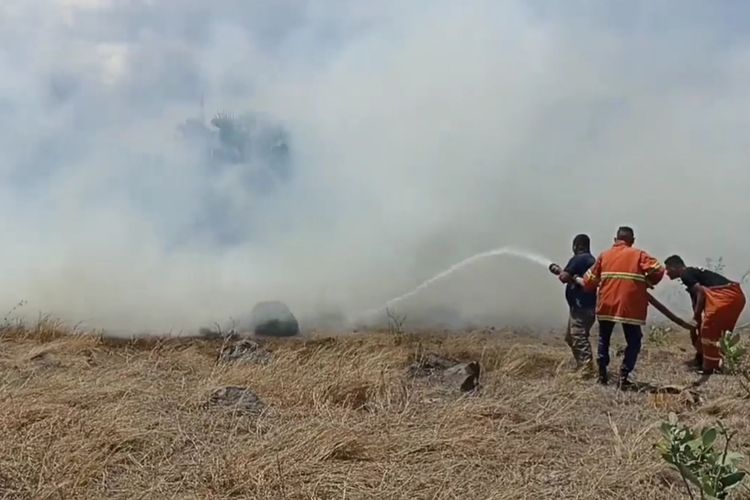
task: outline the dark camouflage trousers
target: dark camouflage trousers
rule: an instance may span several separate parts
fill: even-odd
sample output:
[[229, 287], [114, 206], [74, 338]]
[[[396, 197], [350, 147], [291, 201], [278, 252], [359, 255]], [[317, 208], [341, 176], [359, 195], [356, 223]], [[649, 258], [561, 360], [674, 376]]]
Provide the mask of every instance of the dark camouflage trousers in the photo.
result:
[[592, 361], [593, 357], [590, 341], [590, 333], [596, 319], [594, 310], [587, 310], [571, 309], [566, 333], [565, 340], [572, 352], [578, 367], [580, 367]]

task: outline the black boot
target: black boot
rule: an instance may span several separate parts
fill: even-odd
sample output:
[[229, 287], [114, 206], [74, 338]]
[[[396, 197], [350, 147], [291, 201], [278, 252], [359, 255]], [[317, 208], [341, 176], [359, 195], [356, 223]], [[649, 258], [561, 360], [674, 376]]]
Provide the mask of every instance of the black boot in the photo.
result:
[[608, 375], [606, 367], [601, 367], [603, 366], [599, 365], [598, 378], [598, 383], [606, 386], [608, 383]]
[[629, 379], [629, 371], [623, 367], [621, 369], [618, 384], [618, 388], [623, 391], [633, 389], [634, 385]]
[[694, 369], [701, 369], [703, 364], [703, 358], [702, 354], [698, 353], [696, 353], [695, 357], [691, 360], [687, 361], [686, 364], [690, 367]]

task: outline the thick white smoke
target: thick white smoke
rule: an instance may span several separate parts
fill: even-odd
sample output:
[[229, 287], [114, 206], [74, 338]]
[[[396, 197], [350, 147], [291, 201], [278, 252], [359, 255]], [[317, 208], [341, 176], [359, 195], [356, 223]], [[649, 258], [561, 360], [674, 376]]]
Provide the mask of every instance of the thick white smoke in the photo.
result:
[[[661, 258], [676, 251], [695, 264], [723, 255], [729, 276], [738, 277], [750, 264], [745, 227], [750, 214], [746, 131], [750, 121], [750, 44], [741, 20], [749, 7], [737, 2], [630, 2], [438, 1], [398, 2], [219, 1], [5, 0], [0, 5], [0, 197], [2, 304], [28, 299], [27, 310], [48, 312], [90, 325], [121, 329], [194, 331], [197, 326], [244, 315], [258, 300], [281, 299], [309, 321], [333, 310], [349, 314], [380, 305], [471, 254], [506, 245], [526, 248], [565, 261], [573, 234], [588, 231], [598, 252], [608, 246], [618, 224], [634, 225], [640, 245]], [[461, 322], [556, 324], [564, 310], [562, 290], [542, 267], [509, 258], [487, 259], [401, 305], [415, 321], [432, 317]], [[248, 170], [266, 168], [260, 159], [214, 169], [201, 146], [178, 132], [187, 120], [208, 122], [218, 112], [255, 113], [263, 123], [285, 130], [292, 174], [272, 187], [247, 181]]]

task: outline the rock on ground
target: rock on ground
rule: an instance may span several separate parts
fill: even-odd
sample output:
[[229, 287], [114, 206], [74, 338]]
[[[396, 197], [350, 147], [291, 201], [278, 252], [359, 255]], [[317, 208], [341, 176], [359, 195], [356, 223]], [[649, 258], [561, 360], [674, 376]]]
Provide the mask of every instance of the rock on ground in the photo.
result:
[[220, 351], [218, 357], [219, 361], [226, 363], [253, 364], [260, 364], [264, 365], [270, 363], [273, 355], [258, 343], [249, 339], [244, 339], [232, 345], [223, 347]]
[[256, 335], [262, 336], [279, 337], [288, 337], [297, 335], [300, 332], [299, 323], [286, 304], [278, 301], [260, 302], [253, 309], [251, 315], [251, 323], [252, 329]]
[[463, 392], [471, 392], [479, 387], [480, 366], [478, 362], [474, 361], [468, 362], [460, 362], [446, 358], [433, 354], [426, 354], [407, 368], [407, 373], [410, 377], [419, 378], [428, 377], [436, 379], [445, 384], [451, 387], [457, 387]]
[[412, 377], [426, 377], [437, 374], [459, 363], [454, 360], [439, 356], [435, 354], [428, 353], [421, 357], [407, 368], [408, 375]]
[[244, 387], [229, 386], [214, 390], [210, 395], [208, 399], [207, 406], [212, 407], [220, 407], [235, 410], [248, 415], [258, 416], [266, 409], [266, 405], [255, 393]]
[[478, 362], [473, 361], [468, 363], [462, 363], [454, 366], [448, 369], [443, 373], [443, 377], [453, 386], [458, 385], [460, 390], [463, 392], [469, 392], [478, 388], [479, 384], [480, 366]]

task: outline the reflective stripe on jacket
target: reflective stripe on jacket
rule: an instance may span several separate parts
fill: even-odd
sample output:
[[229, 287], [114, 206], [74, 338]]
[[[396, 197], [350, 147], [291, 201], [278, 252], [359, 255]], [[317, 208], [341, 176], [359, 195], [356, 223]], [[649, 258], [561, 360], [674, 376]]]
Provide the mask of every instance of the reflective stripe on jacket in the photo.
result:
[[645, 323], [648, 305], [647, 289], [661, 282], [666, 270], [657, 260], [642, 250], [629, 246], [623, 242], [617, 242], [612, 248], [602, 253], [584, 276], [584, 287], [591, 290], [598, 288], [597, 309], [597, 316], [599, 320], [641, 325]]

